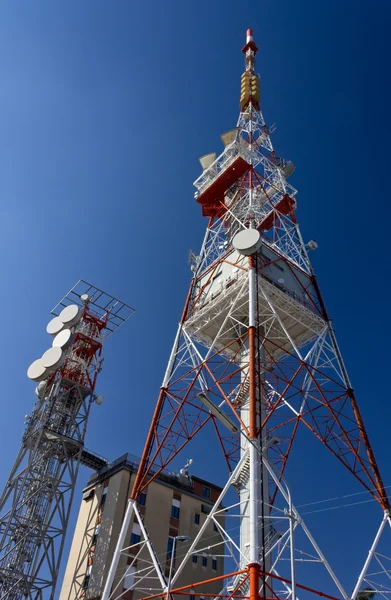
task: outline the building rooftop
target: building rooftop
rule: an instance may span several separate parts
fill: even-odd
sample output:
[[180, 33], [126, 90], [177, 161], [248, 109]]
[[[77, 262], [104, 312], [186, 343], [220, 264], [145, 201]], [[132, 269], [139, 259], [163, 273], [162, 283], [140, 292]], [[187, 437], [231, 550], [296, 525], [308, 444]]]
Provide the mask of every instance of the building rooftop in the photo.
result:
[[[223, 489], [213, 483], [193, 475], [177, 473], [172, 471], [162, 470], [157, 477], [156, 481], [182, 490], [186, 493], [191, 495], [200, 496], [198, 492], [199, 487], [203, 485], [209, 487], [218, 493]], [[141, 458], [130, 453], [126, 453], [110, 463], [106, 465], [92, 475], [85, 490], [88, 490], [91, 486], [104, 480], [112, 476], [116, 473], [124, 469], [136, 474]], [[204, 501], [208, 499], [203, 498]]]

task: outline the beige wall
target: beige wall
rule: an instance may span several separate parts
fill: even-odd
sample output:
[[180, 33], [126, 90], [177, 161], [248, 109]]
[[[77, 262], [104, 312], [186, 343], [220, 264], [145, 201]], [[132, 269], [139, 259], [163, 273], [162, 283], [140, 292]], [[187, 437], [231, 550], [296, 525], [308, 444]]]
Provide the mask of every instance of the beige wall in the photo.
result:
[[100, 498], [95, 493], [90, 500], [81, 502], [77, 523], [75, 530], [61, 591], [60, 596], [60, 600], [69, 600], [79, 598], [87, 566], [90, 544], [95, 530]]
[[[103, 510], [99, 509], [104, 488], [104, 480], [93, 486], [95, 491], [92, 499], [82, 501], [59, 600], [96, 599], [100, 598], [117, 541], [134, 477], [128, 470], [123, 469], [110, 477], [108, 481], [106, 501]], [[147, 489], [146, 509], [138, 508], [144, 514], [143, 519], [164, 573], [168, 574], [169, 561], [166, 555], [169, 535], [187, 535], [194, 539], [207, 515], [201, 512], [201, 504], [206, 504], [206, 500], [194, 497], [177, 488], [155, 481]], [[223, 573], [223, 558], [217, 558], [217, 570], [213, 570], [211, 556], [207, 558], [207, 567], [202, 566], [202, 558], [200, 554], [196, 564], [189, 560], [177, 581], [178, 586], [215, 577]], [[211, 523], [203, 539], [198, 546], [200, 550], [210, 546], [205, 552], [212, 555], [222, 553], [223, 546], [213, 547], [220, 539], [219, 534], [215, 532]], [[146, 578], [139, 586], [152, 591], [129, 591], [123, 596], [124, 600], [136, 600], [141, 597], [158, 591], [159, 584], [155, 577]], [[139, 546], [126, 556], [122, 554], [113, 586], [119, 584], [118, 595], [124, 588], [121, 579], [133, 557], [139, 550]], [[174, 493], [180, 496], [180, 514], [179, 521], [170, 517]], [[177, 542], [176, 566], [189, 547], [189, 542]], [[136, 570], [141, 569], [145, 566], [144, 560], [151, 561], [145, 546], [138, 556]], [[91, 541], [96, 525], [101, 519], [101, 526], [95, 550], [90, 552]], [[217, 582], [197, 591], [208, 593], [218, 593], [222, 585]], [[89, 586], [85, 592], [82, 587], [89, 564], [91, 568]], [[133, 522], [132, 518], [125, 543], [129, 546]], [[194, 521], [195, 512], [200, 515], [200, 524], [196, 525]]]

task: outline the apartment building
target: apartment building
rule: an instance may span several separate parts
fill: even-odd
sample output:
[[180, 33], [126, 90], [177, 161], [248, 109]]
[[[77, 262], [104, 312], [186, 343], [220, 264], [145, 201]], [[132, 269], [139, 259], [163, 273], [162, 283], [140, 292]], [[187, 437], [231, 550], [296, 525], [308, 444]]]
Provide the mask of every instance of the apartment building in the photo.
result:
[[[111, 562], [126, 508], [137, 470], [139, 459], [129, 454], [125, 454], [93, 475], [83, 491], [80, 508], [59, 600], [96, 600], [100, 599]], [[174, 536], [181, 535], [194, 539], [221, 490], [218, 486], [197, 477], [163, 471], [138, 498], [138, 506], [165, 575], [168, 576]], [[131, 520], [127, 536], [130, 548], [121, 557], [113, 585], [124, 600], [136, 600], [157, 590], [157, 581], [152, 576], [141, 579], [139, 572], [148, 557], [146, 548], [137, 545], [141, 538], [140, 525]], [[197, 547], [201, 551], [191, 557], [177, 581], [178, 586], [214, 578], [224, 573], [221, 538], [216, 524], [210, 524]], [[174, 566], [189, 546], [190, 541], [177, 543]], [[200, 592], [214, 594], [221, 590], [221, 582], [208, 583]], [[224, 516], [218, 519], [224, 527]]]

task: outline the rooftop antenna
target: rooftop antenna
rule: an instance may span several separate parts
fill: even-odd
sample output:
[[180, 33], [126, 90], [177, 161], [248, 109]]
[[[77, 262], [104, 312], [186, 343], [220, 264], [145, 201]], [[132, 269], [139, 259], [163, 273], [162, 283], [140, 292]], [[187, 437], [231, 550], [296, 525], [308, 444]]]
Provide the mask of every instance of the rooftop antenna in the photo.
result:
[[192, 464], [193, 463], [193, 459], [189, 458], [191, 459], [187, 459], [185, 466], [180, 471], [180, 475], [188, 478], [192, 478], [191, 477], [189, 474], [189, 468]]

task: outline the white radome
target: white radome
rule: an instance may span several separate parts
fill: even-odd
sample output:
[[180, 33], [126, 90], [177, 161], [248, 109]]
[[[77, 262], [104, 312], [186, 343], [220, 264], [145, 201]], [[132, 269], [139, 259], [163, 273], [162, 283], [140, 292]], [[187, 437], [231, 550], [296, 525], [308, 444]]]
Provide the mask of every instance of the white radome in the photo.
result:
[[30, 365], [27, 371], [27, 374], [28, 378], [34, 381], [40, 381], [44, 379], [47, 371], [43, 363], [42, 359], [37, 359]]
[[70, 327], [74, 325], [79, 321], [81, 317], [81, 313], [80, 309], [77, 305], [73, 304], [66, 307], [62, 310], [58, 318], [63, 322], [65, 327]]
[[68, 347], [71, 342], [73, 337], [72, 333], [70, 329], [64, 329], [58, 334], [54, 338], [52, 343], [52, 347], [56, 347], [64, 349]]
[[47, 333], [48, 333], [53, 336], [57, 335], [64, 327], [64, 324], [59, 317], [54, 317], [48, 324], [46, 328]]
[[37, 397], [40, 398], [42, 397], [47, 384], [47, 381], [44, 380], [39, 382], [35, 390], [35, 392]]
[[261, 237], [259, 232], [255, 229], [245, 229], [236, 234], [232, 242], [235, 249], [242, 255], [246, 256], [250, 256], [258, 251], [261, 245]]
[[57, 347], [52, 347], [47, 350], [43, 355], [41, 360], [45, 368], [50, 372], [54, 371], [61, 367], [65, 360], [65, 356], [61, 348]]

